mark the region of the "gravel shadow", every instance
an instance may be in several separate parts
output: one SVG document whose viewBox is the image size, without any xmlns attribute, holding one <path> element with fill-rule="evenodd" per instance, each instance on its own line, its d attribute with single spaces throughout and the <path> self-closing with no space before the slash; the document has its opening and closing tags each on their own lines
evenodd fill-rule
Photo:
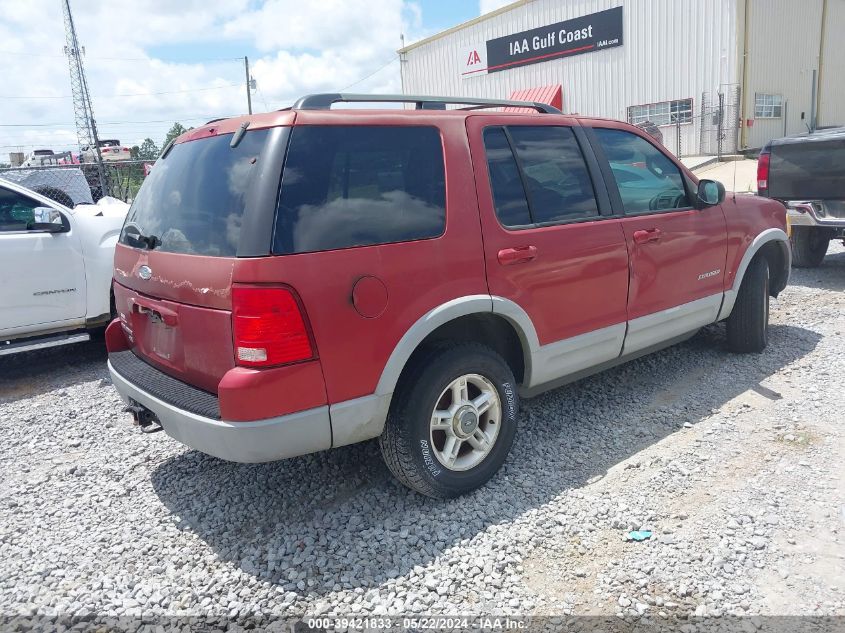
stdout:
<svg viewBox="0 0 845 633">
<path fill-rule="evenodd" d="M 714 325 L 687 342 L 524 402 L 517 439 L 507 463 L 489 485 L 462 498 L 445 502 L 427 499 L 395 483 L 380 458 L 375 441 L 275 463 L 255 465 L 232 464 L 189 450 L 159 464 L 152 474 L 153 489 L 183 528 L 199 536 L 223 561 L 228 561 L 259 581 L 277 585 L 280 590 L 320 595 L 343 588 L 371 589 L 443 555 L 450 561 L 448 548 L 496 529 L 496 524 L 517 523 L 524 514 L 605 474 L 609 468 L 689 424 L 695 424 L 733 398 L 750 389 L 760 389 L 760 382 L 813 350 L 821 335 L 792 325 L 772 325 L 768 350 L 758 355 L 734 355 L 725 351 L 724 326 Z"/>
<path fill-rule="evenodd" d="M 821 265 L 817 268 L 793 268 L 791 274 L 789 285 L 837 291 L 845 290 L 845 252 L 841 252 L 841 246 L 838 252 L 828 252 Z M 831 245 L 831 251 L 836 247 Z"/>
<path fill-rule="evenodd" d="M 28 398 L 58 389 L 63 389 L 79 383 L 100 379 L 107 376 L 106 365 L 107 354 L 104 341 L 99 337 L 86 342 L 9 355 L 0 357 L 0 400 L 8 402 Z"/>
</svg>

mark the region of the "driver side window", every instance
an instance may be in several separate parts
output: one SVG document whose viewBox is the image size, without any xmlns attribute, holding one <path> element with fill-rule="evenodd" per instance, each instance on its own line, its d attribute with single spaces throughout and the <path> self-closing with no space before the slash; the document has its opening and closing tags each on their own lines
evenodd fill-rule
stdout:
<svg viewBox="0 0 845 633">
<path fill-rule="evenodd" d="M 649 142 L 637 135 L 623 130 L 600 128 L 593 129 L 610 164 L 626 214 L 687 208 L 692 206 L 686 191 L 682 174 L 676 165 L 667 157 Z"/>
<path fill-rule="evenodd" d="M 27 230 L 29 225 L 37 220 L 36 215 L 36 209 L 39 208 L 39 204 L 32 200 L 16 192 L 0 187 L 0 232 L 23 231 Z"/>
</svg>

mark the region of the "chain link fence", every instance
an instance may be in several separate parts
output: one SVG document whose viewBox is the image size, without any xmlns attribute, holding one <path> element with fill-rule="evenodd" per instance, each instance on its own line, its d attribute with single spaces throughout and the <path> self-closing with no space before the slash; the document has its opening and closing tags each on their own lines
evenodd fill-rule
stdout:
<svg viewBox="0 0 845 633">
<path fill-rule="evenodd" d="M 717 93 L 703 92 L 700 108 L 700 122 L 699 153 L 703 155 L 714 155 L 720 158 L 727 154 L 736 154 L 739 148 L 740 114 L 740 107 L 741 91 L 738 85 L 723 86 Z"/>
<path fill-rule="evenodd" d="M 77 205 L 94 203 L 104 196 L 110 196 L 131 203 L 138 191 L 152 164 L 150 161 L 108 161 L 103 163 L 105 183 L 101 181 L 96 164 L 92 163 L 70 164 L 7 168 L 0 169 L 0 178 L 19 184 L 69 207 Z"/>
<path fill-rule="evenodd" d="M 735 154 L 739 151 L 740 124 L 740 100 L 741 96 L 740 85 L 723 85 L 719 91 L 702 93 L 700 101 L 693 110 L 691 98 L 689 108 L 670 113 L 664 117 L 667 122 L 657 122 L 647 121 L 637 124 L 643 129 L 661 142 L 665 147 L 679 158 L 698 155 L 721 157 L 730 154 Z"/>
</svg>

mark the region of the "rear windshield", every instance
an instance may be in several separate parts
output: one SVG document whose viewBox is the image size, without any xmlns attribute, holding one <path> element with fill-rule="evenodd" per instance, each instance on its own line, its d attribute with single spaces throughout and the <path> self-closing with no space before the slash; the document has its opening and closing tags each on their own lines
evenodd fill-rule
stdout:
<svg viewBox="0 0 845 633">
<path fill-rule="evenodd" d="M 768 196 L 781 199 L 845 199 L 845 138 L 836 138 L 774 145 L 771 151 Z"/>
<path fill-rule="evenodd" d="M 221 135 L 174 145 L 166 157 L 156 162 L 141 188 L 129 211 L 120 239 L 120 243 L 143 248 L 153 244 L 156 250 L 199 255 L 232 257 L 236 255 L 247 195 L 258 167 L 258 159 L 267 137 L 268 130 L 247 131 L 237 148 L 230 148 L 231 134 Z"/>
<path fill-rule="evenodd" d="M 273 251 L 280 254 L 309 252 L 432 238 L 442 234 L 445 227 L 445 177 L 442 144 L 438 128 L 423 126 L 397 127 L 375 126 L 301 126 L 293 128 L 283 175 L 276 221 Z"/>
</svg>

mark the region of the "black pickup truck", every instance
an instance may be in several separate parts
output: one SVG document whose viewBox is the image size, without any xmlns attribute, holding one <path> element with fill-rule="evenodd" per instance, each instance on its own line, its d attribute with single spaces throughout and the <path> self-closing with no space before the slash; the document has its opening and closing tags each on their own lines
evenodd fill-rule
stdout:
<svg viewBox="0 0 845 633">
<path fill-rule="evenodd" d="M 832 239 L 845 239 L 845 127 L 818 130 L 812 133 L 778 139 L 768 142 L 761 151 L 758 162 L 758 194 L 783 201 L 787 208 L 787 219 L 791 229 L 792 264 L 801 267 L 815 267 L 821 264 Z"/>
</svg>

